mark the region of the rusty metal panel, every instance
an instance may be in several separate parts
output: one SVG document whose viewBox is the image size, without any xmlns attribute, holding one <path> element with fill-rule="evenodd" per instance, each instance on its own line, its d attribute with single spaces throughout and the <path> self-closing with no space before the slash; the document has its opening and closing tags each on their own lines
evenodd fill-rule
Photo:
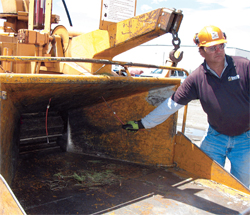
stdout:
<svg viewBox="0 0 250 215">
<path fill-rule="evenodd" d="M 1 83 L 6 84 L 6 91 L 10 91 L 9 97 L 21 111 L 39 110 L 42 107 L 46 107 L 49 99 L 51 97 L 55 109 L 70 109 L 78 107 L 85 107 L 104 102 L 101 98 L 103 96 L 107 101 L 125 97 L 149 91 L 150 90 L 165 87 L 169 87 L 173 88 L 181 82 L 177 79 L 169 79 L 161 78 L 157 79 L 153 78 L 137 78 L 98 76 L 71 76 L 63 75 L 65 76 L 54 75 L 8 74 L 0 74 L 0 79 Z"/>
<path fill-rule="evenodd" d="M 17 160 L 18 151 L 18 147 L 19 127 L 20 123 L 19 118 L 19 114 L 11 99 L 8 98 L 8 92 L 3 84 L 0 83 L 1 96 L 0 101 L 0 173 L 5 179 L 10 184 L 14 175 L 14 172 Z M 5 92 L 5 96 L 3 96 L 3 92 Z"/>
<path fill-rule="evenodd" d="M 1 172 L 9 183 L 11 180 L 14 168 L 12 159 L 16 157 L 13 153 L 17 151 L 12 149 L 17 146 L 18 140 L 14 139 L 20 136 L 14 134 L 21 124 L 18 120 L 21 113 L 31 113 L 45 111 L 49 101 L 51 98 L 50 110 L 69 113 L 69 119 L 72 130 L 72 136 L 77 146 L 80 144 L 82 153 L 89 153 L 85 146 L 89 143 L 92 147 L 92 151 L 96 150 L 96 154 L 104 151 L 103 155 L 119 159 L 128 160 L 135 162 L 156 165 L 167 165 L 173 163 L 173 149 L 176 119 L 176 115 L 170 118 L 166 123 L 161 125 L 158 129 L 146 131 L 141 131 L 136 134 L 128 133 L 121 128 L 121 124 L 114 118 L 113 114 L 102 99 L 103 96 L 117 112 L 124 122 L 133 119 L 139 119 L 147 114 L 155 107 L 153 103 L 148 100 L 148 91 L 160 88 L 168 88 L 172 91 L 179 82 L 179 80 L 171 79 L 152 79 L 117 77 L 93 76 L 72 76 L 44 75 L 0 74 L 1 89 L 6 91 L 7 95 L 7 100 L 1 100 Z M 166 94 L 168 89 L 163 93 Z"/>
<path fill-rule="evenodd" d="M 70 128 L 72 132 L 71 137 L 73 143 L 70 147 L 75 147 L 69 151 L 71 151 L 109 157 L 132 162 L 150 165 L 169 165 L 173 164 L 174 137 L 176 130 L 176 114 L 172 116 L 165 122 L 153 129 L 141 130 L 135 133 L 121 129 L 121 123 L 115 117 L 112 111 L 113 110 L 117 113 L 120 119 L 125 123 L 130 120 L 139 120 L 155 108 L 155 107 L 147 102 L 148 93 L 142 93 L 110 101 L 109 105 L 112 109 L 111 111 L 104 102 L 100 104 L 75 111 L 69 112 L 69 118 Z"/>
</svg>

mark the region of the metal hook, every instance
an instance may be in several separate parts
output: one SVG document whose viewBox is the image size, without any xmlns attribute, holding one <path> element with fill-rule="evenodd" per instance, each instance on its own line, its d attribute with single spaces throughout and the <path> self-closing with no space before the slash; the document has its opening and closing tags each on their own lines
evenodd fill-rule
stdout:
<svg viewBox="0 0 250 215">
<path fill-rule="evenodd" d="M 176 59 L 176 56 L 175 58 L 176 52 L 180 47 L 180 44 L 181 42 L 176 31 L 173 30 L 172 32 L 173 38 L 172 43 L 174 47 L 174 49 L 170 52 L 169 57 L 171 60 L 172 61 L 176 64 L 182 60 L 183 56 L 183 51 L 179 53 L 179 55 Z"/>
<path fill-rule="evenodd" d="M 171 51 L 169 55 L 170 60 L 177 64 L 177 63 L 181 61 L 183 57 L 183 51 L 181 52 L 180 53 L 178 57 L 177 58 L 175 57 L 176 53 L 177 50 L 175 49 Z"/>
</svg>

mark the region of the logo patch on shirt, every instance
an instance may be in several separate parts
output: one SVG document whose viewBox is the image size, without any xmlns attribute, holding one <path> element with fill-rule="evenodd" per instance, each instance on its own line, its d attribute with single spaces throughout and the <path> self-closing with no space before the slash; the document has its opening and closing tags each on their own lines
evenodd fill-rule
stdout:
<svg viewBox="0 0 250 215">
<path fill-rule="evenodd" d="M 228 81 L 232 81 L 240 79 L 240 76 L 238 75 L 234 76 L 230 76 L 228 77 Z"/>
<path fill-rule="evenodd" d="M 213 40 L 220 38 L 219 37 L 219 36 L 217 32 L 211 32 L 211 36 Z"/>
</svg>

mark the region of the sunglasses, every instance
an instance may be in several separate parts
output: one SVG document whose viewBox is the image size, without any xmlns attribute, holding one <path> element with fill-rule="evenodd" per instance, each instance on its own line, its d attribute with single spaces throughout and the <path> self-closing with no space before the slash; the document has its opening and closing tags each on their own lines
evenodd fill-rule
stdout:
<svg viewBox="0 0 250 215">
<path fill-rule="evenodd" d="M 224 43 L 222 44 L 221 44 L 209 47 L 204 47 L 204 50 L 208 53 L 214 53 L 217 49 L 222 50 L 225 48 L 226 44 Z"/>
</svg>

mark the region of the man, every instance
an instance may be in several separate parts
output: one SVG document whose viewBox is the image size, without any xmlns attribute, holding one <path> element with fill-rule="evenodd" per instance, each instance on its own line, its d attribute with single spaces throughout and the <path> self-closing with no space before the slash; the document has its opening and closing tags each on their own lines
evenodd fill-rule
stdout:
<svg viewBox="0 0 250 215">
<path fill-rule="evenodd" d="M 136 131 L 143 128 L 151 128 L 163 122 L 172 114 L 192 100 L 196 99 L 200 99 L 201 104 L 208 117 L 209 126 L 207 134 L 201 145 L 201 149 L 222 166 L 224 166 L 226 157 L 231 161 L 231 173 L 243 183 L 246 187 L 250 188 L 250 94 L 250 88 L 249 84 L 250 74 L 250 61 L 241 57 L 231 57 L 225 54 L 224 48 L 226 43 L 226 36 L 218 27 L 212 26 L 206 26 L 199 33 L 195 35 L 194 41 L 199 48 L 199 52 L 205 60 L 195 71 L 191 73 L 173 95 L 165 101 L 145 117 L 138 121 L 130 121 L 122 128 L 132 131 Z"/>
</svg>

